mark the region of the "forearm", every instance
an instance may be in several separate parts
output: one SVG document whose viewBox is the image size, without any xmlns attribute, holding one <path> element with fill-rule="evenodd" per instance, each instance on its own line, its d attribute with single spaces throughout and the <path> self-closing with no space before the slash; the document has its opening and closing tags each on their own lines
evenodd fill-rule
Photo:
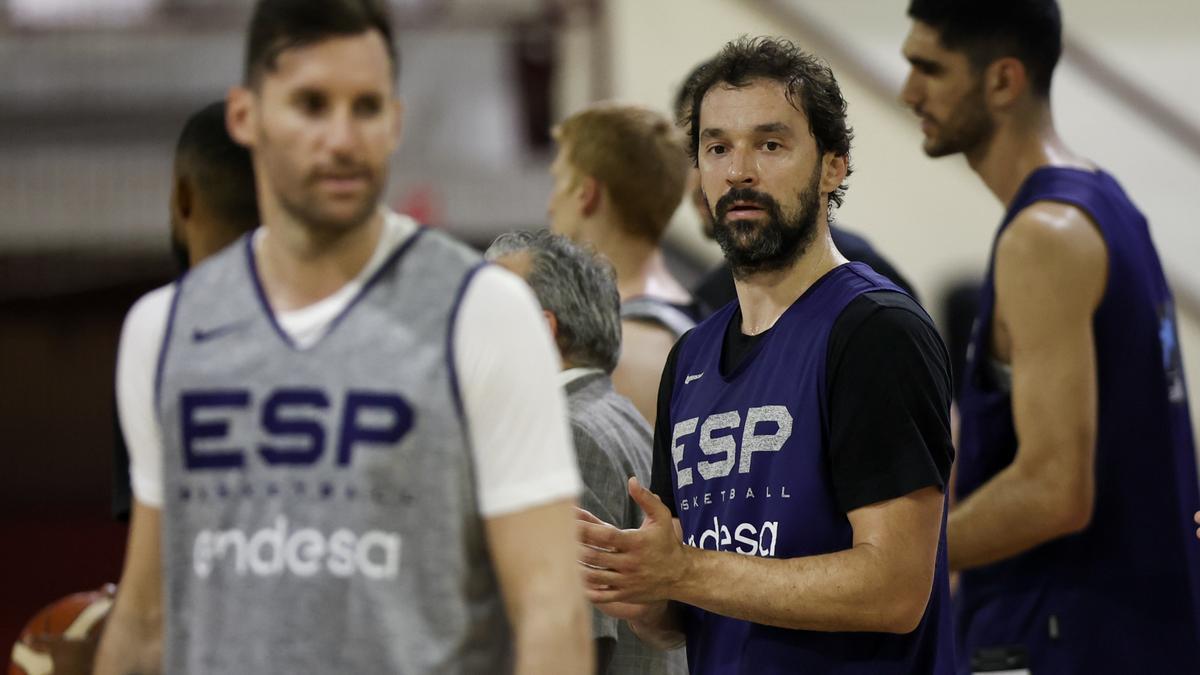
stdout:
<svg viewBox="0 0 1200 675">
<path fill-rule="evenodd" d="M 591 673 L 595 665 L 594 648 L 590 616 L 584 604 L 572 595 L 568 602 L 558 600 L 537 606 L 530 606 L 515 623 L 515 674 L 528 675 L 546 673 Z"/>
<path fill-rule="evenodd" d="M 867 631 L 904 633 L 914 629 L 924 612 L 932 582 L 932 570 L 923 579 L 891 568 L 874 545 L 861 544 L 850 549 L 829 554 L 788 559 L 763 558 L 732 553 L 689 549 L 688 572 L 671 593 L 672 598 L 719 614 L 756 623 L 792 629 L 820 631 Z"/>
<path fill-rule="evenodd" d="M 162 594 L 160 524 L 161 512 L 138 499 L 134 502 L 125 563 L 117 595 L 98 647 L 94 669 L 95 675 L 148 675 L 162 672 L 163 601 Z"/>
<path fill-rule="evenodd" d="M 955 570 L 969 569 L 993 563 L 1016 555 L 1059 537 L 1081 529 L 1082 525 L 1073 514 L 1076 510 L 1062 505 L 1064 489 L 1060 486 L 1046 485 L 1034 474 L 1023 471 L 1014 463 L 1003 470 L 950 511 L 947 526 L 947 550 L 950 567 Z"/>
<path fill-rule="evenodd" d="M 677 603 L 668 601 L 653 604 L 653 609 L 642 618 L 628 621 L 628 625 L 641 641 L 656 649 L 666 650 L 682 646 L 685 640 L 680 614 L 680 609 Z"/>
<path fill-rule="evenodd" d="M 114 607 L 113 614 L 108 620 L 96 654 L 94 669 L 95 675 L 155 675 L 162 672 L 161 615 L 135 617 L 121 611 L 119 607 Z"/>
</svg>

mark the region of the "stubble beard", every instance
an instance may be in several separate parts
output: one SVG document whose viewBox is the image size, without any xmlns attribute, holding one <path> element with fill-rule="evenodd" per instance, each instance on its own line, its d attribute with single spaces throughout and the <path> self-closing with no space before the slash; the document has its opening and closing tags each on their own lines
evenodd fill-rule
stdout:
<svg viewBox="0 0 1200 675">
<path fill-rule="evenodd" d="M 334 209 L 327 208 L 323 202 L 334 202 L 320 195 L 318 172 L 314 169 L 308 171 L 306 175 L 298 175 L 294 170 L 295 166 L 285 157 L 276 157 L 265 164 L 281 166 L 280 170 L 270 172 L 272 176 L 268 183 L 276 201 L 292 220 L 311 231 L 335 235 L 339 233 L 353 230 L 365 224 L 377 210 L 382 195 L 384 177 L 381 173 L 362 166 L 348 167 L 365 173 L 366 187 L 360 200 L 347 215 L 339 215 L 343 210 L 340 204 Z M 260 136 L 268 147 L 272 143 L 265 131 L 260 128 Z M 281 175 L 285 180 L 279 181 Z"/>
<path fill-rule="evenodd" d="M 994 120 L 988 115 L 983 99 L 982 80 L 978 84 L 963 100 L 945 123 L 933 122 L 941 133 L 936 136 L 927 136 L 923 144 L 923 150 L 930 158 L 938 158 L 959 153 L 970 154 L 987 144 L 991 139 L 995 130 Z"/>
</svg>

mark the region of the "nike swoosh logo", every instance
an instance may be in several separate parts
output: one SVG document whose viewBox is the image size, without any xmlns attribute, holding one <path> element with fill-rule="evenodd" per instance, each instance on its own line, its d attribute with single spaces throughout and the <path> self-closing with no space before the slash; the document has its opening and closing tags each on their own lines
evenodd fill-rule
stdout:
<svg viewBox="0 0 1200 675">
<path fill-rule="evenodd" d="M 248 324 L 247 320 L 232 323 L 223 325 L 208 329 L 197 328 L 193 330 L 192 338 L 195 343 L 207 342 L 224 336 L 240 330 Z"/>
<path fill-rule="evenodd" d="M 688 384 L 703 377 L 704 372 L 697 374 L 690 374 L 685 377 L 684 384 Z"/>
</svg>

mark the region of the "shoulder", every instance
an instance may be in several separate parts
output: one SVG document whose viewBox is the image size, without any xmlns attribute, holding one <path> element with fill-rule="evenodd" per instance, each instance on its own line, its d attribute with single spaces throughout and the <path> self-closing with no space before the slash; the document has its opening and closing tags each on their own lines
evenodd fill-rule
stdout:
<svg viewBox="0 0 1200 675">
<path fill-rule="evenodd" d="M 695 302 L 685 305 L 671 302 L 661 298 L 643 295 L 629 299 L 621 303 L 620 312 L 621 319 L 628 323 L 653 325 L 667 331 L 674 340 L 696 325 L 700 313 Z"/>
<path fill-rule="evenodd" d="M 880 331 L 891 333 L 900 332 L 924 332 L 935 330 L 932 321 L 922 307 L 907 294 L 893 290 L 879 290 L 861 294 L 849 302 L 835 321 L 831 333 L 831 341 L 848 339 L 859 333 L 869 333 Z"/>
<path fill-rule="evenodd" d="M 451 235 L 440 230 L 422 226 L 409 216 L 388 212 L 386 222 L 393 235 L 405 242 L 402 246 L 411 243 L 427 255 L 430 250 L 436 250 L 467 265 L 474 265 L 482 262 L 482 254 Z"/>
<path fill-rule="evenodd" d="M 152 334 L 161 335 L 170 314 L 170 309 L 176 293 L 176 284 L 172 283 L 150 291 L 137 300 L 126 315 L 123 332 L 128 336 Z"/>
<path fill-rule="evenodd" d="M 908 353 L 924 354 L 923 359 L 942 361 L 948 358 L 946 349 L 932 321 L 922 307 L 906 294 L 896 291 L 885 290 L 864 293 L 850 302 L 835 322 L 830 334 L 827 356 L 828 370 L 831 376 L 846 358 L 857 361 L 877 362 L 881 361 L 898 362 Z"/>
<path fill-rule="evenodd" d="M 1106 246 L 1099 228 L 1087 212 L 1074 205 L 1052 201 L 1038 201 L 1021 210 L 1007 226 L 997 242 L 997 265 L 1014 262 L 1033 265 L 1054 263 L 1060 265 L 1103 263 L 1106 257 Z"/>
<path fill-rule="evenodd" d="M 472 271 L 483 263 L 482 254 L 448 233 L 440 230 L 423 226 L 409 216 L 388 210 L 384 212 L 383 241 L 389 247 L 388 262 L 399 260 L 401 264 L 390 267 L 406 269 L 411 273 L 427 279 L 440 280 L 451 280 L 462 274 L 473 276 Z"/>
<path fill-rule="evenodd" d="M 998 239 L 994 263 L 998 302 L 1003 304 L 1007 296 L 1024 301 L 1029 298 L 1057 296 L 1072 303 L 1086 296 L 1091 304 L 1099 303 L 1107 277 L 1108 251 L 1100 230 L 1088 214 L 1077 207 L 1059 202 L 1041 201 L 1030 205 L 1016 215 Z"/>
</svg>

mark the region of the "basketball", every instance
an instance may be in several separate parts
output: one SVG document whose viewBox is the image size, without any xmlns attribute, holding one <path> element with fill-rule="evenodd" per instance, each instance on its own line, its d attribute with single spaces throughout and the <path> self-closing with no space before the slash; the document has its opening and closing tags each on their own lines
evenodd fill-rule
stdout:
<svg viewBox="0 0 1200 675">
<path fill-rule="evenodd" d="M 91 660 L 105 620 L 112 605 L 116 590 L 115 584 L 106 584 L 100 589 L 68 595 L 43 608 L 26 624 L 13 647 L 8 675 L 45 675 L 91 671 Z"/>
</svg>

